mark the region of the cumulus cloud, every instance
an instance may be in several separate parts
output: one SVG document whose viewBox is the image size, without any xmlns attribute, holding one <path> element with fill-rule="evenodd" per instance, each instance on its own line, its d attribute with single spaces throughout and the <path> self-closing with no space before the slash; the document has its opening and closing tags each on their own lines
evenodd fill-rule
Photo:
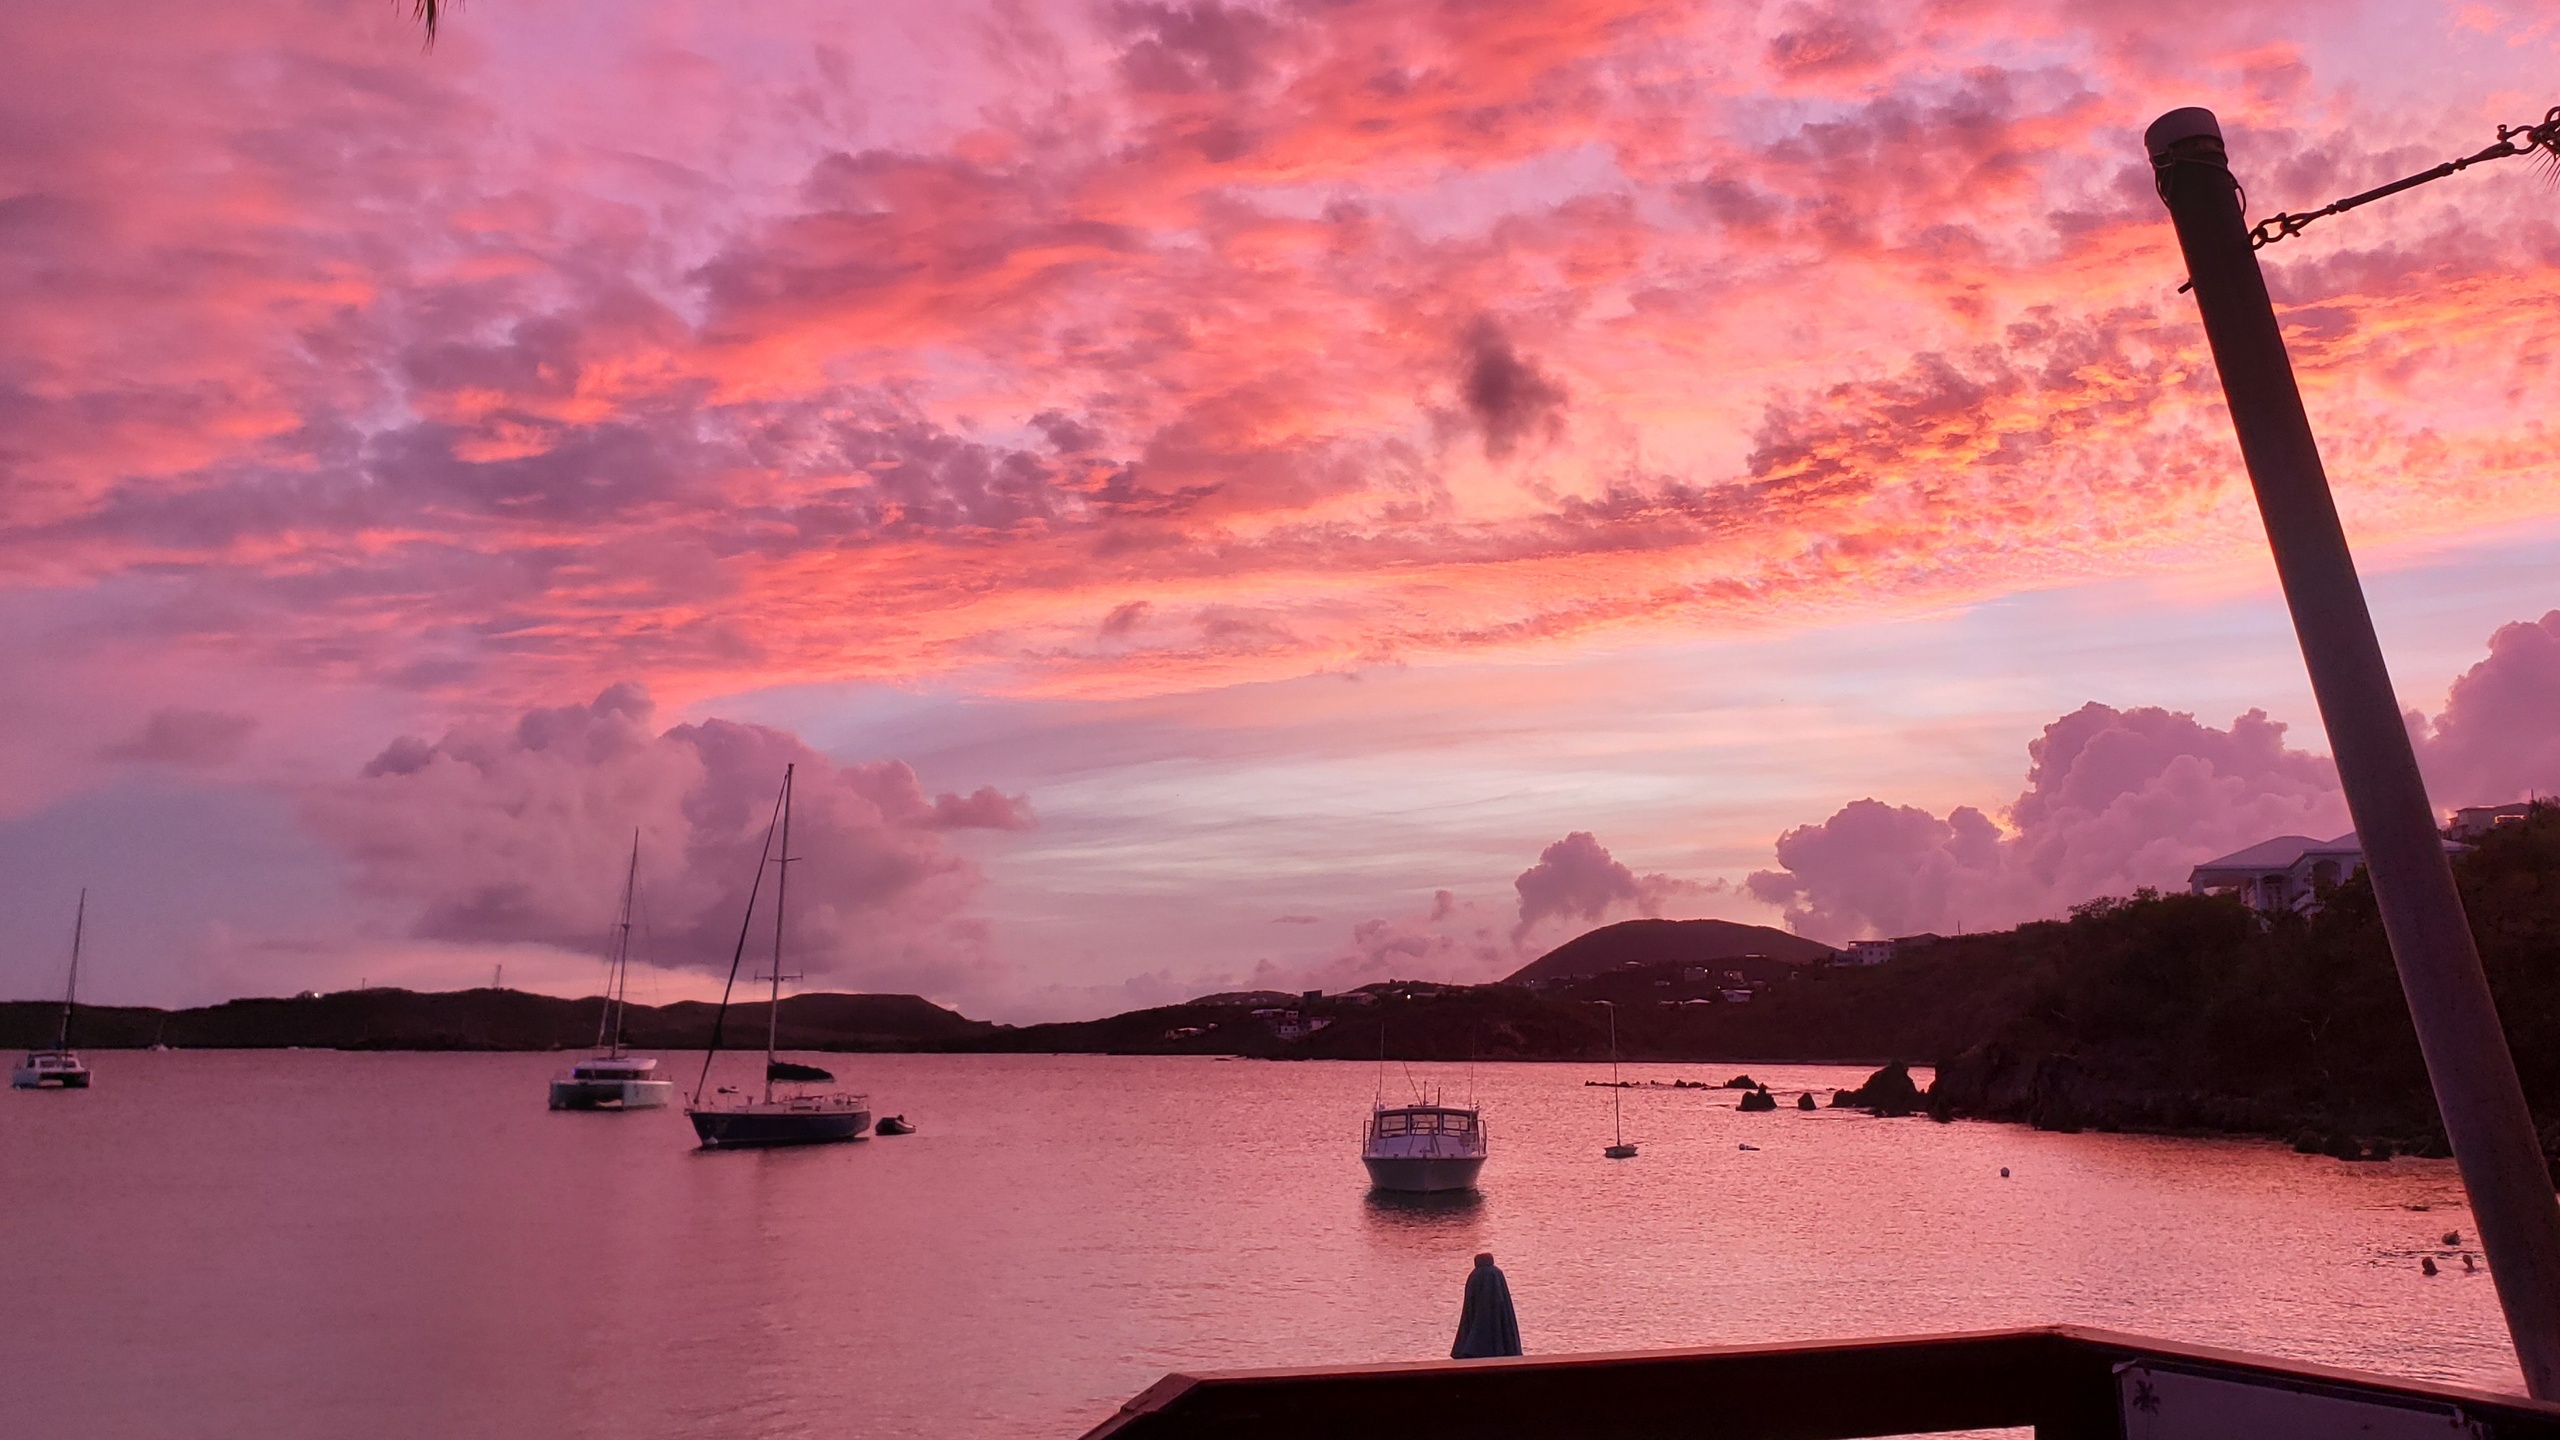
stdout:
<svg viewBox="0 0 2560 1440">
<path fill-rule="evenodd" d="M 1483 903 L 1462 898 L 1450 889 L 1435 890 L 1429 907 L 1407 915 L 1366 919 L 1353 925 L 1348 944 L 1306 973 L 1306 983 L 1329 989 L 1345 989 L 1388 979 L 1434 979 L 1476 984 L 1497 978 L 1516 963 L 1497 935 L 1496 922 Z"/>
<path fill-rule="evenodd" d="M 651 700 L 638 685 L 618 684 L 586 704 L 530 709 L 510 725 L 459 725 L 434 742 L 411 736 L 392 742 L 355 778 L 320 790 L 306 802 L 311 822 L 355 862 L 363 888 L 414 907 L 416 936 L 453 942 L 535 942 L 589 949 L 601 940 L 635 831 L 641 846 L 641 902 L 650 927 L 649 959 L 661 966 L 723 972 L 728 965 L 785 764 L 794 765 L 791 963 L 829 984 L 948 991 L 985 969 L 983 932 L 966 908 L 981 880 L 974 864 L 946 849 L 941 834 L 958 827 L 1019 828 L 1031 822 L 1025 802 L 985 787 L 969 795 L 928 795 L 909 766 L 892 760 L 839 766 L 782 730 L 716 719 L 656 730 Z"/>
<path fill-rule="evenodd" d="M 1545 847 L 1537 861 L 1513 880 L 1519 906 L 1510 937 L 1515 947 L 1541 924 L 1550 921 L 1578 921 L 1596 925 L 1613 914 L 1655 916 L 1675 897 L 1703 896 L 1723 888 L 1721 883 L 1702 883 L 1659 873 L 1640 876 L 1613 856 L 1590 832 L 1576 831 Z"/>
<path fill-rule="evenodd" d="M 106 747 L 102 753 L 107 759 L 187 766 L 214 766 L 235 758 L 258 722 L 249 715 L 166 706 L 153 712 L 136 735 Z"/>
<path fill-rule="evenodd" d="M 1834 943 L 1863 935 L 1997 927 L 2054 914 L 2095 896 L 2182 883 L 2193 864 L 2279 834 L 2335 835 L 2349 824 L 2331 762 L 2284 744 L 2285 726 L 2252 709 L 2223 730 L 2200 724 L 2192 716 L 2151 707 L 2121 711 L 2093 702 L 2052 722 L 2030 746 L 2027 788 L 2009 805 L 2005 829 L 1979 808 L 1959 805 L 1942 818 L 1922 809 L 1865 799 L 1848 804 L 1825 821 L 1788 830 L 1776 843 L 1780 869 L 1755 872 L 1746 883 L 1752 896 L 1783 909 L 1790 928 Z"/>
<path fill-rule="evenodd" d="M 2489 638 L 2489 655 L 2453 683 L 2443 711 L 2430 725 L 2420 717 L 2411 717 L 2432 798 L 2442 807 L 2502 803 L 2532 795 L 2560 795 L 2560 610 L 2536 620 L 2505 624 Z"/>
<path fill-rule="evenodd" d="M 948 792 L 935 796 L 926 828 L 955 829 L 1029 830 L 1037 824 L 1026 797 L 1005 795 L 991 786 L 983 786 L 965 796 Z"/>
</svg>

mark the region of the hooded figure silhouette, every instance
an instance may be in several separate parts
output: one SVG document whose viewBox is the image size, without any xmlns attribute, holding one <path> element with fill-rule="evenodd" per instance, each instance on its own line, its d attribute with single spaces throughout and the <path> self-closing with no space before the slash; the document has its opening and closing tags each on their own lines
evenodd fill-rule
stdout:
<svg viewBox="0 0 2560 1440">
<path fill-rule="evenodd" d="M 1505 1277 L 1490 1253 L 1478 1253 L 1466 1284 L 1452 1358 L 1483 1358 L 1523 1355 L 1516 1314 Z"/>
</svg>

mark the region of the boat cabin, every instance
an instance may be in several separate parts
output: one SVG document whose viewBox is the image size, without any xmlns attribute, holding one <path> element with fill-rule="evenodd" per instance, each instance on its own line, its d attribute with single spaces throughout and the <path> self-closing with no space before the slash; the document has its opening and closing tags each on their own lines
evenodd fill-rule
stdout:
<svg viewBox="0 0 2560 1440">
<path fill-rule="evenodd" d="M 576 1063 L 570 1070 L 571 1080 L 617 1082 L 649 1079 L 659 1062 L 653 1058 L 631 1057 L 600 1057 Z"/>
<path fill-rule="evenodd" d="M 1467 1109 L 1432 1106 L 1415 1106 L 1376 1110 L 1372 1115 L 1371 1137 L 1380 1139 L 1409 1136 L 1474 1136 L 1482 1134 L 1478 1113 Z"/>
</svg>

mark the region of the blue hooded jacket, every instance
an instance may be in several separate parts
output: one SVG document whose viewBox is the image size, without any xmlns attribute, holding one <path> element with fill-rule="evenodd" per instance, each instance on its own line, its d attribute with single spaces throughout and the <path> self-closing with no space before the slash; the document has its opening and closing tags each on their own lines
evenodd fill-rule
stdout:
<svg viewBox="0 0 2560 1440">
<path fill-rule="evenodd" d="M 1479 1253 L 1468 1278 L 1452 1356 L 1459 1359 L 1523 1355 L 1516 1313 L 1504 1273 L 1496 1267 L 1491 1253 Z"/>
</svg>

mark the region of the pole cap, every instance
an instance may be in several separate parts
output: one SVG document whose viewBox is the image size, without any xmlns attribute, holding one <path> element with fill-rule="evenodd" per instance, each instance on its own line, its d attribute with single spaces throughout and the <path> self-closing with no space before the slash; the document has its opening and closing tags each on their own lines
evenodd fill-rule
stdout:
<svg viewBox="0 0 2560 1440">
<path fill-rule="evenodd" d="M 2220 142 L 2223 138 L 2216 116 L 2210 109 L 2190 106 L 2172 110 L 2156 119 L 2144 133 L 2147 153 L 2156 160 L 2179 142 L 2204 136 Z"/>
</svg>

